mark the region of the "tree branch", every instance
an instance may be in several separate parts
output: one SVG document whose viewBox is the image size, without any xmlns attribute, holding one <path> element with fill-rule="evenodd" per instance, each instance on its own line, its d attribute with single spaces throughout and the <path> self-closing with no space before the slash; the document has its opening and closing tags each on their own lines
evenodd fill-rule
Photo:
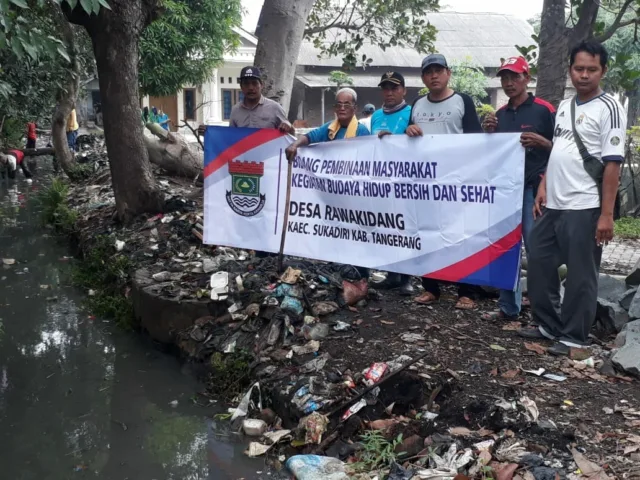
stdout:
<svg viewBox="0 0 640 480">
<path fill-rule="evenodd" d="M 336 27 L 338 20 L 341 18 L 349 4 L 347 1 L 339 14 L 335 17 L 333 21 L 328 24 L 321 27 L 316 27 L 312 29 L 305 29 L 304 36 L 310 35 L 323 32 Z"/>
<path fill-rule="evenodd" d="M 619 12 L 611 26 L 601 35 L 595 38 L 597 41 L 602 42 L 606 41 L 614 35 L 617 30 L 624 27 L 632 24 L 636 24 L 636 25 L 640 23 L 640 19 L 637 17 L 631 20 L 626 21 L 622 21 L 622 20 L 633 0 L 625 0 L 624 4 L 621 7 Z"/>
<path fill-rule="evenodd" d="M 191 126 L 185 118 L 183 121 L 184 125 L 180 125 L 180 128 L 185 127 L 187 127 L 193 134 L 204 151 L 204 145 L 202 141 L 201 141 L 197 131 L 192 127 Z"/>
</svg>

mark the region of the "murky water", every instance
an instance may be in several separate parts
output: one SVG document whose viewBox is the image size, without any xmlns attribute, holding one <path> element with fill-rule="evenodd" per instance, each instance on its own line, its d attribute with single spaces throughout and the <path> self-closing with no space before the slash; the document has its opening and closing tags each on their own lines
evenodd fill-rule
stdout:
<svg viewBox="0 0 640 480">
<path fill-rule="evenodd" d="M 212 418 L 218 409 L 195 405 L 192 399 L 200 387 L 193 376 L 172 357 L 162 353 L 138 335 L 123 332 L 110 323 L 92 317 L 81 309 L 82 292 L 65 284 L 70 262 L 63 259 L 69 253 L 65 245 L 40 228 L 37 208 L 30 199 L 44 179 L 40 177 L 33 185 L 26 185 L 23 179 L 8 185 L 3 182 L 0 186 L 0 258 L 16 260 L 14 265 L 0 265 L 0 316 L 3 332 L 0 337 L 0 478 L 15 480 L 48 480 L 90 478 L 117 480 L 173 479 L 177 480 L 259 478 L 264 465 L 262 461 L 251 461 L 242 453 L 246 445 Z"/>
</svg>

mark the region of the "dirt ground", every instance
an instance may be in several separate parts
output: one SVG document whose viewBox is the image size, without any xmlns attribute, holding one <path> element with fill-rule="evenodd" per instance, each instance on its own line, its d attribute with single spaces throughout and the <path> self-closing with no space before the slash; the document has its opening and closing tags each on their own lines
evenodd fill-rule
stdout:
<svg viewBox="0 0 640 480">
<path fill-rule="evenodd" d="M 625 376 L 610 377 L 598 372 L 597 368 L 576 369 L 571 360 L 556 358 L 543 352 L 539 353 L 526 348 L 525 343 L 513 330 L 519 325 L 512 322 L 482 320 L 481 314 L 497 308 L 496 300 L 486 298 L 479 301 L 477 310 L 463 311 L 454 309 L 455 299 L 452 290 L 447 290 L 437 305 L 421 306 L 392 292 L 381 292 L 381 300 L 369 300 L 367 306 L 355 312 L 342 310 L 339 314 L 340 319 L 353 325 L 354 332 L 344 335 L 335 332 L 322 342 L 321 350 L 330 353 L 337 369 L 361 371 L 375 362 L 392 360 L 402 354 L 414 357 L 428 351 L 427 357 L 409 370 L 418 374 L 427 386 L 450 385 L 435 398 L 440 413 L 433 426 L 434 431 L 447 434 L 450 428 L 464 427 L 472 431 L 510 429 L 518 439 L 526 439 L 539 453 L 548 453 L 553 457 L 570 457 L 567 447 L 574 444 L 584 448 L 592 461 L 608 466 L 610 474 L 618 478 L 632 470 L 632 463 L 639 463 L 623 453 L 626 447 L 634 445 L 623 440 L 628 434 L 640 434 L 640 382 Z M 488 416 L 496 400 L 518 398 L 524 395 L 534 401 L 539 411 L 539 425 L 505 423 Z M 567 377 L 564 382 L 553 381 L 522 371 L 541 369 L 550 373 Z M 597 367 L 610 345 L 594 346 L 591 352 Z M 359 414 L 364 421 L 378 419 L 377 411 L 368 418 L 366 409 Z M 530 321 L 530 311 L 525 311 L 519 320 L 523 326 Z M 417 334 L 415 343 L 411 343 L 401 337 L 407 333 Z M 537 344 L 529 348 L 550 347 L 550 342 L 529 342 Z M 637 413 L 615 412 L 616 406 Z M 431 392 L 427 390 L 423 395 L 428 399 Z M 472 442 L 483 440 L 476 435 Z"/>
</svg>

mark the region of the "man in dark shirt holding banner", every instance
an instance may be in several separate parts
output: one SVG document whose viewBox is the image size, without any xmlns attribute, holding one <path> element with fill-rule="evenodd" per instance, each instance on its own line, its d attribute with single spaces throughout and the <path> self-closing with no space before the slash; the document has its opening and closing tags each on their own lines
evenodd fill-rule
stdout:
<svg viewBox="0 0 640 480">
<path fill-rule="evenodd" d="M 496 114 L 490 114 L 485 117 L 482 125 L 485 131 L 499 133 L 522 132 L 521 143 L 526 150 L 525 163 L 525 186 L 523 200 L 522 223 L 522 234 L 527 254 L 529 247 L 529 235 L 533 227 L 533 206 L 536 193 L 547 166 L 552 146 L 555 121 L 555 108 L 549 103 L 527 92 L 527 88 L 531 79 L 529 65 L 523 57 L 513 57 L 505 60 L 498 72 L 504 92 L 509 98 L 508 104 L 499 109 Z M 522 295 L 520 285 L 516 291 L 501 290 L 498 311 L 483 315 L 484 320 L 502 319 L 507 320 L 517 318 L 521 310 Z"/>
</svg>

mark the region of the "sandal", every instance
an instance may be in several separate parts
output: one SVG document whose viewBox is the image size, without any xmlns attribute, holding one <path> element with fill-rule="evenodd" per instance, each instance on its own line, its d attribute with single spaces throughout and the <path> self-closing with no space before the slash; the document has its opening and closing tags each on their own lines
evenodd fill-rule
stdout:
<svg viewBox="0 0 640 480">
<path fill-rule="evenodd" d="M 422 305 L 429 305 L 434 303 L 438 301 L 438 299 L 433 293 L 429 292 L 424 292 L 423 294 L 415 298 L 414 299 L 415 302 Z"/>
<path fill-rule="evenodd" d="M 476 304 L 473 300 L 468 297 L 460 297 L 457 302 L 455 306 L 456 309 L 465 310 L 472 310 L 476 308 Z"/>
<path fill-rule="evenodd" d="M 517 320 L 518 316 L 509 316 L 505 314 L 502 310 L 499 310 L 491 312 L 485 313 L 481 316 L 481 320 L 490 321 L 494 321 L 498 320 L 503 321 L 512 321 Z"/>
</svg>

